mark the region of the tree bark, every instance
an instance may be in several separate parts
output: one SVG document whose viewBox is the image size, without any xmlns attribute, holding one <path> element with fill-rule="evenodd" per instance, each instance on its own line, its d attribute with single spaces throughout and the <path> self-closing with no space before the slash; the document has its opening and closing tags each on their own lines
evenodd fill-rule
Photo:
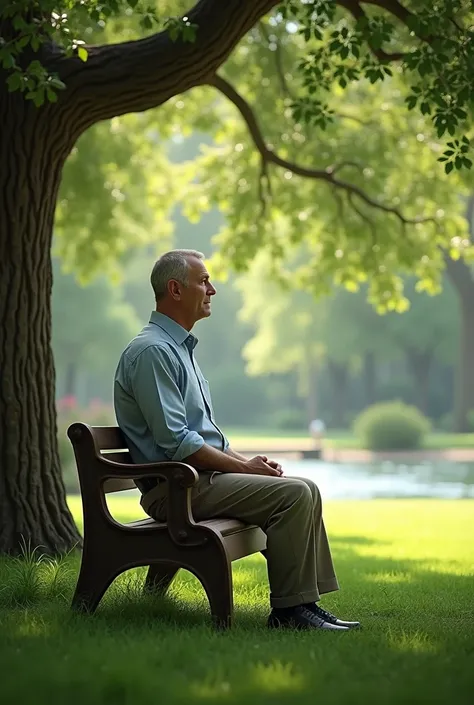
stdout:
<svg viewBox="0 0 474 705">
<path fill-rule="evenodd" d="M 68 151 L 68 145 L 56 134 L 50 134 L 45 116 L 19 95 L 0 92 L 0 112 L 3 116 L 0 144 L 0 317 L 2 334 L 0 342 L 0 553 L 20 553 L 22 543 L 49 553 L 68 551 L 81 540 L 67 508 L 57 449 L 54 395 L 55 373 L 51 347 L 51 304 L 52 271 L 50 253 L 54 212 L 62 165 Z"/>
</svg>

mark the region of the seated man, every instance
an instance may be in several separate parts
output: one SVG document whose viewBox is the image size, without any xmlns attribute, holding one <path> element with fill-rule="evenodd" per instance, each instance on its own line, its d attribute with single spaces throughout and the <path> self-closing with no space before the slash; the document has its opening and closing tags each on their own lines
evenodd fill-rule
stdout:
<svg viewBox="0 0 474 705">
<path fill-rule="evenodd" d="M 126 436 L 133 461 L 139 463 L 176 460 L 186 462 L 199 471 L 199 480 L 192 490 L 192 512 L 196 521 L 225 516 L 260 526 L 267 536 L 267 559 L 272 609 L 267 626 L 274 628 L 346 630 L 360 624 L 340 620 L 317 605 L 321 594 L 338 589 L 322 515 L 321 499 L 317 486 L 309 479 L 285 478 L 280 464 L 261 455 L 248 459 L 231 449 L 226 438 L 215 422 L 208 383 L 203 376 L 194 356 L 197 339 L 190 331 L 197 321 L 211 315 L 211 299 L 216 293 L 204 264 L 202 254 L 191 250 L 175 250 L 164 254 L 155 264 L 150 278 L 157 304 L 149 323 L 126 348 L 119 361 L 114 383 L 114 405 L 118 424 Z M 142 483 L 142 506 L 149 515 L 159 521 L 166 520 L 166 483 L 150 479 Z"/>
</svg>

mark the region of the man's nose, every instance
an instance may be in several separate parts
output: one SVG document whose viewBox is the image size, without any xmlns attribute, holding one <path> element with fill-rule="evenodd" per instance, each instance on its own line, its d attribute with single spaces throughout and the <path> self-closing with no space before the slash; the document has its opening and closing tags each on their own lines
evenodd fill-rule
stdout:
<svg viewBox="0 0 474 705">
<path fill-rule="evenodd" d="M 209 292 L 207 292 L 209 296 L 212 296 L 216 294 L 216 290 L 214 286 L 211 284 L 209 284 L 208 291 Z"/>
</svg>

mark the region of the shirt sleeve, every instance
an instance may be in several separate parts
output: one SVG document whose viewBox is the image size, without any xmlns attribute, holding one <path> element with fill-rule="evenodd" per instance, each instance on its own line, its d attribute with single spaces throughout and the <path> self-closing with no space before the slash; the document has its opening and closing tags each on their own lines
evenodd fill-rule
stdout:
<svg viewBox="0 0 474 705">
<path fill-rule="evenodd" d="M 170 460 L 180 461 L 197 451 L 204 445 L 204 440 L 201 435 L 194 431 L 189 430 L 187 422 L 186 413 L 183 397 L 178 384 L 179 372 L 177 364 L 167 350 L 157 346 L 150 346 L 141 352 L 132 365 L 130 379 L 131 389 L 142 414 L 153 435 L 154 440 Z"/>
</svg>

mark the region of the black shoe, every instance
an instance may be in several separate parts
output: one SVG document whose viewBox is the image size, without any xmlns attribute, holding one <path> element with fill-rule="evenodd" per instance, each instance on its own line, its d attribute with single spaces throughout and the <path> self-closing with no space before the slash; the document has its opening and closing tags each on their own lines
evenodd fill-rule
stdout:
<svg viewBox="0 0 474 705">
<path fill-rule="evenodd" d="M 330 624 L 351 629 L 360 627 L 360 622 L 356 621 L 347 621 L 338 619 L 336 616 L 320 607 L 314 602 L 305 605 L 306 608 L 319 618 Z"/>
<path fill-rule="evenodd" d="M 272 611 L 268 619 L 268 628 L 281 628 L 301 630 L 308 629 L 321 629 L 337 631 L 348 631 L 348 627 L 341 625 L 329 622 L 313 612 L 313 611 L 302 605 L 299 605 L 291 608 Z"/>
</svg>

